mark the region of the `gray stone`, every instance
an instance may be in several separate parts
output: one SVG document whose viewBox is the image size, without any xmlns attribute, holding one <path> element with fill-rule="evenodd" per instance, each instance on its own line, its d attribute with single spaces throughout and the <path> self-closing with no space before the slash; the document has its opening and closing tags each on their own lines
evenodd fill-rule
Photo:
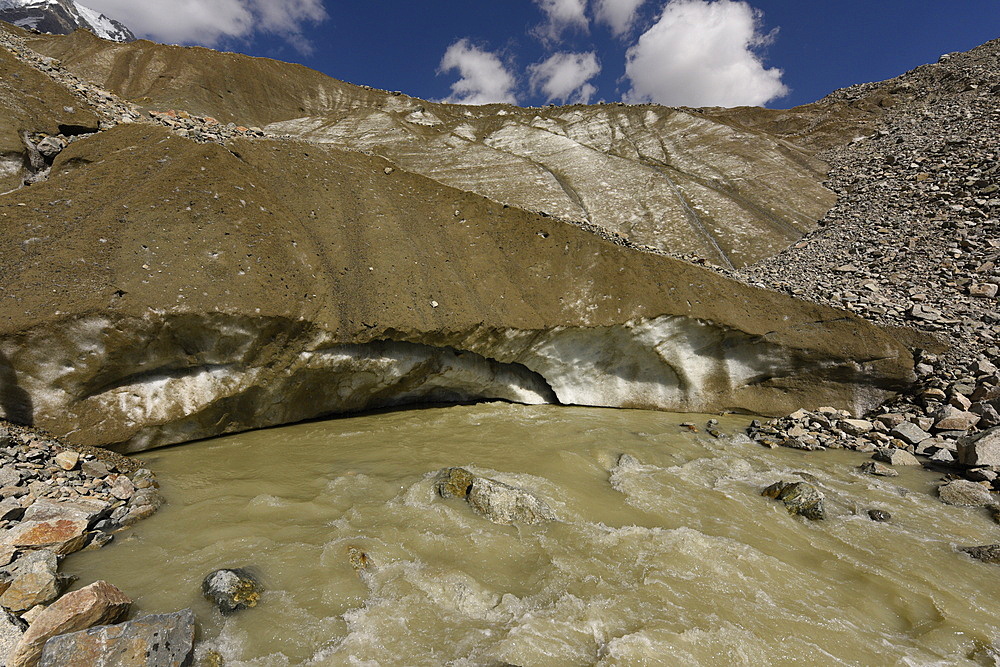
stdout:
<svg viewBox="0 0 1000 667">
<path fill-rule="evenodd" d="M 489 478 L 475 477 L 467 499 L 474 510 L 491 522 L 503 525 L 518 523 L 533 525 L 555 520 L 555 515 L 545 502 L 530 492 Z"/>
<path fill-rule="evenodd" d="M 11 466 L 3 466 L 0 470 L 0 487 L 12 486 L 16 486 L 20 484 L 22 480 L 22 473 Z"/>
<path fill-rule="evenodd" d="M 855 419 L 843 419 L 838 422 L 838 427 L 843 431 L 849 435 L 857 437 L 861 436 L 869 432 L 873 429 L 873 423 L 867 420 Z"/>
<path fill-rule="evenodd" d="M 12 653 L 14 649 L 19 642 L 27 626 L 15 616 L 4 609 L 0 609 L 0 665 L 6 665 L 8 656 Z"/>
<path fill-rule="evenodd" d="M 768 487 L 761 492 L 763 496 L 776 499 L 782 501 L 789 513 L 799 515 L 812 520 L 825 519 L 824 496 L 817 488 L 806 482 L 797 482 L 791 483 L 781 481 Z"/>
<path fill-rule="evenodd" d="M 96 460 L 85 460 L 81 466 L 82 472 L 89 477 L 102 478 L 107 476 L 111 473 L 104 461 Z"/>
<path fill-rule="evenodd" d="M 859 466 L 860 471 L 867 474 L 879 476 L 894 477 L 899 475 L 899 472 L 890 467 L 875 461 L 868 461 Z"/>
<path fill-rule="evenodd" d="M 954 480 L 938 487 L 938 493 L 941 500 L 946 503 L 952 505 L 975 506 L 983 506 L 992 504 L 996 500 L 989 490 L 981 484 L 966 480 Z"/>
<path fill-rule="evenodd" d="M 45 642 L 38 667 L 176 667 L 191 664 L 194 648 L 195 618 L 193 612 L 189 609 L 169 614 L 145 616 L 123 624 L 99 626 L 78 632 L 56 636 Z"/>
<path fill-rule="evenodd" d="M 953 463 L 955 460 L 953 454 L 948 450 L 943 448 L 937 450 L 934 454 L 929 457 L 931 461 L 942 463 Z"/>
<path fill-rule="evenodd" d="M 244 568 L 227 568 L 213 571 L 203 579 L 202 588 L 203 595 L 214 603 L 223 614 L 231 614 L 240 610 L 256 607 L 263 589 L 255 576 Z"/>
<path fill-rule="evenodd" d="M 39 153 L 44 157 L 50 160 L 60 153 L 67 145 L 66 141 L 59 137 L 55 136 L 48 136 L 41 140 L 36 146 Z"/>
<path fill-rule="evenodd" d="M 916 457 L 905 450 L 896 448 L 880 448 L 875 450 L 873 457 L 874 459 L 888 463 L 895 466 L 919 466 L 920 462 Z"/>
<path fill-rule="evenodd" d="M 915 424 L 908 422 L 904 422 L 891 429 L 890 434 L 902 440 L 908 444 L 915 445 L 924 440 L 932 436 Z"/>
<path fill-rule="evenodd" d="M 972 466 L 1000 466 L 1000 425 L 978 433 L 962 437 L 957 441 L 958 459 L 961 464 Z"/>
</svg>

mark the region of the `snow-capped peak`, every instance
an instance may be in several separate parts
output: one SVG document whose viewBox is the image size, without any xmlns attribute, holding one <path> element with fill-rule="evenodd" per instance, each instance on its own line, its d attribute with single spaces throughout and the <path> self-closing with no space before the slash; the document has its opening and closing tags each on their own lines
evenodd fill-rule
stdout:
<svg viewBox="0 0 1000 667">
<path fill-rule="evenodd" d="M 0 0 L 0 19 L 25 28 L 57 34 L 67 34 L 79 28 L 87 28 L 99 37 L 114 41 L 131 41 L 136 38 L 129 29 L 117 21 L 72 0 Z"/>
</svg>

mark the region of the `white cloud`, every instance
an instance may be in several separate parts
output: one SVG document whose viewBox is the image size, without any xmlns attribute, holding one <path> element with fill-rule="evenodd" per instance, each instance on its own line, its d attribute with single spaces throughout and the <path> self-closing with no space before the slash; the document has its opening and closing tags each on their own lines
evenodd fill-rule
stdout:
<svg viewBox="0 0 1000 667">
<path fill-rule="evenodd" d="M 644 4 L 645 0 L 597 0 L 596 9 L 596 20 L 609 26 L 615 36 L 621 36 L 630 30 L 635 21 L 639 7 Z"/>
<path fill-rule="evenodd" d="M 328 17 L 321 0 L 207 0 L 85 0 L 86 5 L 123 23 L 138 35 L 162 42 L 216 46 L 226 39 L 240 39 L 249 37 L 256 33 L 273 33 L 284 38 L 301 51 L 308 52 L 311 48 L 301 33 L 305 23 L 319 23 Z"/>
<path fill-rule="evenodd" d="M 529 66 L 530 84 L 533 91 L 541 90 L 547 97 L 547 101 L 559 100 L 562 104 L 566 102 L 588 104 L 596 92 L 596 88 L 587 82 L 602 70 L 595 53 L 575 53 L 561 52 L 554 54 L 543 62 Z"/>
<path fill-rule="evenodd" d="M 546 15 L 548 21 L 536 31 L 536 35 L 544 41 L 558 41 L 565 30 L 570 29 L 575 29 L 585 33 L 589 32 L 589 22 L 586 14 L 587 0 L 534 0 Z"/>
<path fill-rule="evenodd" d="M 446 73 L 457 69 L 461 78 L 451 85 L 452 94 L 442 101 L 449 103 L 477 105 L 501 102 L 513 104 L 517 103 L 514 91 L 515 79 L 496 55 L 471 44 L 468 39 L 462 39 L 450 46 L 444 54 L 439 69 L 439 73 Z"/>
<path fill-rule="evenodd" d="M 771 36 L 759 33 L 760 13 L 745 2 L 730 0 L 671 0 L 656 23 L 627 52 L 626 75 L 632 86 L 624 97 L 625 102 L 638 103 L 651 101 L 667 105 L 710 106 L 760 105 L 787 94 L 788 89 L 781 81 L 782 71 L 774 68 L 766 69 L 753 48 L 767 44 Z"/>
</svg>

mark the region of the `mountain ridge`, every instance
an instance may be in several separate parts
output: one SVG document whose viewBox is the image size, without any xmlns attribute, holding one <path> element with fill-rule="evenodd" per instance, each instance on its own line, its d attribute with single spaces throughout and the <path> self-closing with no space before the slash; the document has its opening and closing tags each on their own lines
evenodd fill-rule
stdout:
<svg viewBox="0 0 1000 667">
<path fill-rule="evenodd" d="M 53 34 L 67 34 L 82 28 L 91 31 L 95 36 L 112 41 L 123 42 L 133 41 L 137 38 L 128 28 L 121 23 L 72 0 L 0 0 L 0 19 L 20 27 Z"/>
</svg>

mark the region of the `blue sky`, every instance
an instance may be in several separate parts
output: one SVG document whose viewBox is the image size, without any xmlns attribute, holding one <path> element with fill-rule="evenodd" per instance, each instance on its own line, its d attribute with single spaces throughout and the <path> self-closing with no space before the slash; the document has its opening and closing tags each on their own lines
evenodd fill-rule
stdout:
<svg viewBox="0 0 1000 667">
<path fill-rule="evenodd" d="M 688 106 L 754 104 L 783 108 L 813 101 L 839 87 L 891 77 L 952 51 L 965 50 L 1000 36 L 1000 0 L 838 0 L 530 0 L 362 0 L 82 0 L 86 4 L 126 23 L 137 33 L 163 42 L 197 44 L 300 63 L 339 79 L 429 99 L 477 103 L 502 100 L 527 105 L 581 101 L 647 101 Z"/>
</svg>

